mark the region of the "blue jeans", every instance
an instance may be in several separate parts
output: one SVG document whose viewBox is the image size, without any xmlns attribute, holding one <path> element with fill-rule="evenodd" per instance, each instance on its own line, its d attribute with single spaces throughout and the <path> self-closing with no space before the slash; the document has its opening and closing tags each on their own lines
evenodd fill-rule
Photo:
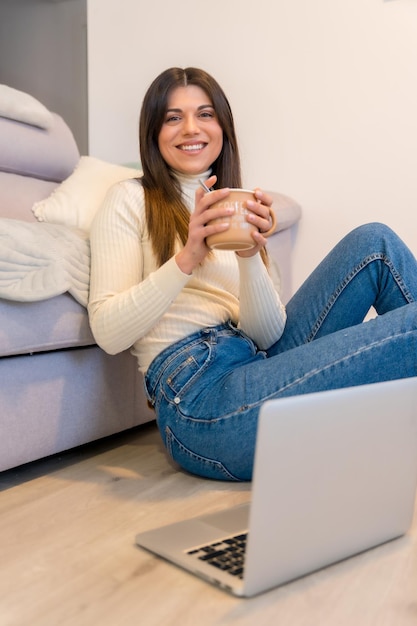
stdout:
<svg viewBox="0 0 417 626">
<path fill-rule="evenodd" d="M 187 471 L 208 478 L 226 480 L 251 480 L 252 474 L 258 414 L 261 404 L 269 399 L 406 377 L 417 376 L 417 262 L 408 248 L 388 227 L 375 223 L 362 226 L 352 231 L 333 249 L 301 287 L 287 305 L 287 323 L 282 338 L 266 351 L 260 351 L 252 340 L 230 323 L 203 329 L 167 348 L 153 360 L 146 375 L 145 383 L 148 396 L 156 410 L 158 424 L 164 444 L 172 458 Z M 378 317 L 363 323 L 364 318 L 372 305 L 377 312 Z"/>
</svg>

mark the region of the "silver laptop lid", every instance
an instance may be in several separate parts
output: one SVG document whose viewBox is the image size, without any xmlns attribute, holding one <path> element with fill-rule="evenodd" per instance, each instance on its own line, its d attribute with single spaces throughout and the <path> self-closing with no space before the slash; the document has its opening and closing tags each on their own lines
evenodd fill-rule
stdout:
<svg viewBox="0 0 417 626">
<path fill-rule="evenodd" d="M 244 593 L 250 595 L 295 578 L 403 534 L 408 530 L 412 520 L 417 477 L 417 378 L 406 379 L 281 399 L 265 403 L 260 412 L 245 572 Z"/>
</svg>

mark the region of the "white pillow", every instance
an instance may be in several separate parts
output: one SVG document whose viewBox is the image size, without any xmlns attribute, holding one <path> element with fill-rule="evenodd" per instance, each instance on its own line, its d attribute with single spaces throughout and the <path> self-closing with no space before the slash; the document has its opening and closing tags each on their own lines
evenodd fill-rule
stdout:
<svg viewBox="0 0 417 626">
<path fill-rule="evenodd" d="M 2 84 L 0 87 L 0 116 L 8 118 L 44 129 L 48 129 L 53 124 L 53 117 L 51 112 L 42 104 L 32 96 L 26 93 Z"/>
<path fill-rule="evenodd" d="M 113 164 L 88 156 L 82 156 L 73 173 L 53 191 L 49 197 L 34 204 L 32 210 L 37 220 L 74 227 L 89 231 L 95 214 L 101 205 L 108 190 L 115 183 L 131 178 L 135 178 L 142 175 L 141 170 Z"/>
</svg>

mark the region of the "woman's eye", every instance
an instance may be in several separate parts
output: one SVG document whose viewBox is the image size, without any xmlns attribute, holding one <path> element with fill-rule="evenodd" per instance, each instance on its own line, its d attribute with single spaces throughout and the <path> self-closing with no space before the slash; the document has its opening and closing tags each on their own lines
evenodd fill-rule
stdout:
<svg viewBox="0 0 417 626">
<path fill-rule="evenodd" d="M 180 120 L 181 119 L 179 115 L 170 115 L 170 116 L 166 118 L 165 123 L 174 123 Z"/>
<path fill-rule="evenodd" d="M 213 120 L 216 116 L 214 111 L 210 109 L 202 110 L 196 113 L 196 118 L 203 120 Z M 166 117 L 165 124 L 177 124 L 182 122 L 184 118 L 182 114 L 178 113 L 169 113 Z"/>
</svg>

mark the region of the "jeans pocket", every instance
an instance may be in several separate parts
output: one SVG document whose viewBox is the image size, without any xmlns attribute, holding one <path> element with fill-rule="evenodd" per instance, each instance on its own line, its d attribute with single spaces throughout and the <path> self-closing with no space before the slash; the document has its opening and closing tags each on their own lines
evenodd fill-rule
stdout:
<svg viewBox="0 0 417 626">
<path fill-rule="evenodd" d="M 225 466 L 219 461 L 205 457 L 195 453 L 188 448 L 181 442 L 177 438 L 169 427 L 165 427 L 165 433 L 167 450 L 173 460 L 184 469 L 189 472 L 205 478 L 227 481 L 240 481 L 240 479 L 229 472 Z"/>
<path fill-rule="evenodd" d="M 177 397 L 186 392 L 191 386 L 201 375 L 212 361 L 215 350 L 215 346 L 205 341 L 199 341 L 190 346 L 186 346 L 182 351 L 177 354 L 167 369 L 164 387 L 167 399 L 172 400 L 173 397 Z"/>
</svg>

